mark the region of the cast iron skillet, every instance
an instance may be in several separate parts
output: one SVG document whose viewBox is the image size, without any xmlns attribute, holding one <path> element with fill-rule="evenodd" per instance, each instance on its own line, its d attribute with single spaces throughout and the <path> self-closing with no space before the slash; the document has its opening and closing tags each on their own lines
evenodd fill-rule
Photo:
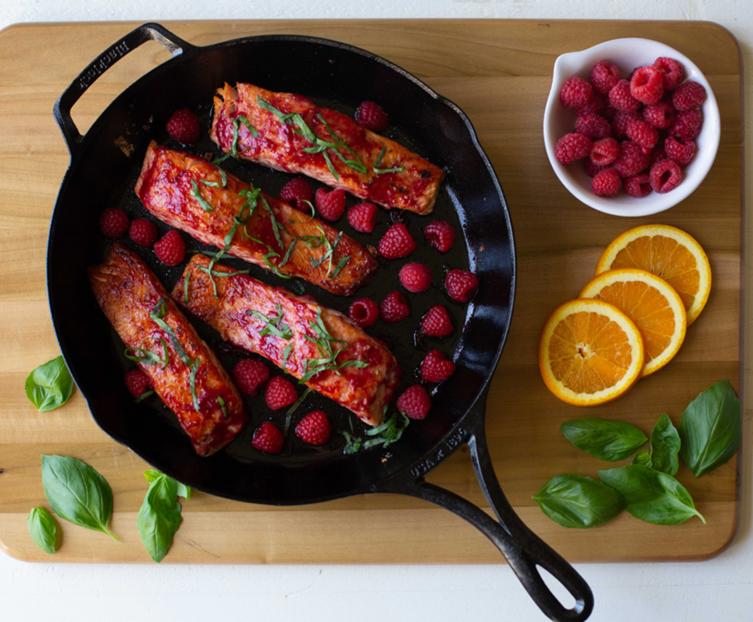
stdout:
<svg viewBox="0 0 753 622">
<path fill-rule="evenodd" d="M 63 93 L 53 109 L 72 156 L 53 212 L 48 246 L 47 273 L 51 315 L 63 355 L 100 428 L 159 469 L 180 480 L 212 494 L 250 502 L 274 504 L 301 504 L 368 492 L 398 493 L 418 497 L 449 509 L 480 529 L 506 557 L 515 573 L 542 611 L 553 620 L 586 620 L 593 608 L 593 596 L 588 586 L 574 569 L 522 523 L 510 506 L 494 473 L 484 434 L 484 406 L 487 387 L 501 353 L 510 323 L 515 283 L 515 253 L 510 219 L 502 189 L 468 119 L 461 110 L 402 69 L 368 52 L 337 42 L 309 37 L 282 35 L 250 37 L 204 47 L 191 45 L 157 24 L 146 24 L 125 35 L 90 64 Z M 459 335 L 454 354 L 458 372 L 435 392 L 433 413 L 426 421 L 410 426 L 399 443 L 346 456 L 340 450 L 297 452 L 270 458 L 248 450 L 248 433 L 211 458 L 198 458 L 183 434 L 159 404 L 134 404 L 123 387 L 121 348 L 87 287 L 86 267 L 100 261 L 102 250 L 96 231 L 98 215 L 105 206 L 119 204 L 134 214 L 143 212 L 131 189 L 149 139 L 158 138 L 169 114 L 178 107 L 207 105 L 217 85 L 240 80 L 253 82 L 271 89 L 305 93 L 320 101 L 351 111 L 361 99 L 376 99 L 391 112 L 395 137 L 447 169 L 447 178 L 435 212 L 462 227 L 463 239 L 454 255 L 442 259 L 452 265 L 470 265 L 480 278 L 481 288 L 470 306 L 451 305 Z M 116 98 L 83 137 L 70 117 L 71 107 L 103 71 L 148 40 L 157 40 L 175 56 L 137 81 Z M 497 519 L 454 493 L 426 482 L 423 476 L 462 444 L 467 442 L 479 483 Z M 286 176 L 249 163 L 231 163 L 232 171 L 275 193 Z M 416 363 L 425 344 L 412 345 L 413 334 L 381 334 L 407 369 Z M 387 265 L 362 292 L 380 298 L 394 286 L 395 267 Z M 542 579 L 538 567 L 544 568 L 560 581 L 576 601 L 571 609 L 562 606 Z M 205 327 L 197 327 L 226 363 L 238 355 Z M 344 310 L 348 301 L 304 285 L 323 304 Z M 141 252 L 169 287 L 178 277 L 179 269 L 166 270 L 157 265 L 149 253 Z M 412 215 L 401 215 L 419 239 L 424 220 Z M 432 250 L 419 248 L 417 256 L 442 271 Z M 446 300 L 438 289 L 429 295 L 423 305 Z M 275 283 L 275 277 L 260 271 L 253 275 Z M 412 327 L 423 309 L 417 308 L 409 323 Z"/>
</svg>

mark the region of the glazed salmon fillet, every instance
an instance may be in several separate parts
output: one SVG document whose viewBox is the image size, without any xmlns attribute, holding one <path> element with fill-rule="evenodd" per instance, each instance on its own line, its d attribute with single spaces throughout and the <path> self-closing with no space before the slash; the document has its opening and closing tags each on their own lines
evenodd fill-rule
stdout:
<svg viewBox="0 0 753 622">
<path fill-rule="evenodd" d="M 214 111 L 210 137 L 224 152 L 286 172 L 300 173 L 388 208 L 396 208 L 424 215 L 432 212 L 443 176 L 441 169 L 398 143 L 358 125 L 351 117 L 332 109 L 318 106 L 305 96 L 269 91 L 251 84 L 239 83 L 234 86 L 227 84 L 217 90 L 214 100 Z"/>
<path fill-rule="evenodd" d="M 294 295 L 283 289 L 265 284 L 245 274 L 234 274 L 231 268 L 215 264 L 214 271 L 231 275 L 216 278 L 216 297 L 209 276 L 209 258 L 196 254 L 187 265 L 173 292 L 173 297 L 190 312 L 216 329 L 225 340 L 264 357 L 312 389 L 346 407 L 367 424 L 376 425 L 382 422 L 385 409 L 392 399 L 400 373 L 396 359 L 383 343 L 368 335 L 339 312 L 321 307 L 311 299 Z"/>
<path fill-rule="evenodd" d="M 207 456 L 217 451 L 236 437 L 246 423 L 242 400 L 228 376 L 208 346 L 199 336 L 159 281 L 140 257 L 121 244 L 115 244 L 109 250 L 103 263 L 89 269 L 89 280 L 98 304 L 126 346 L 126 355 L 137 362 L 150 379 L 155 392 L 176 417 L 190 439 L 197 454 Z"/>
<path fill-rule="evenodd" d="M 147 150 L 140 175 L 135 186 L 135 192 L 147 210 L 160 220 L 187 233 L 198 240 L 222 249 L 229 254 L 260 266 L 284 278 L 300 277 L 334 294 L 350 295 L 377 269 L 377 262 L 365 247 L 338 230 L 233 176 L 214 164 L 193 155 L 159 146 L 152 141 Z"/>
</svg>

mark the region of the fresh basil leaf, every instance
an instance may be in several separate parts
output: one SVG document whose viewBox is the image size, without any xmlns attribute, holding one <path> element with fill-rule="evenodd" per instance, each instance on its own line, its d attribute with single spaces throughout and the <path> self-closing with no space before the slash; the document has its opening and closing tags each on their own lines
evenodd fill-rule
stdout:
<svg viewBox="0 0 753 622">
<path fill-rule="evenodd" d="M 111 487 L 102 475 L 85 462 L 69 456 L 42 455 L 42 481 L 45 493 L 53 512 L 62 518 L 80 526 L 100 531 L 116 539 L 118 538 L 109 530 L 109 524 L 112 513 L 113 500 Z"/>
<path fill-rule="evenodd" d="M 49 554 L 54 554 L 58 549 L 60 545 L 60 532 L 57 523 L 54 518 L 46 508 L 40 506 L 32 509 L 29 514 L 27 522 L 29 531 L 33 541 L 44 551 Z"/>
<path fill-rule="evenodd" d="M 178 501 L 178 494 L 187 499 L 190 495 L 190 489 L 172 478 L 157 471 L 145 471 L 145 476 L 150 483 L 137 517 L 137 525 L 143 544 L 154 561 L 159 562 L 165 557 L 172 545 L 174 536 L 182 522 L 181 507 Z"/>
<path fill-rule="evenodd" d="M 634 458 L 632 463 L 649 467 L 653 466 L 652 465 L 651 456 L 649 452 L 643 451 L 636 454 Z"/>
<path fill-rule="evenodd" d="M 625 422 L 609 420 L 596 417 L 590 417 L 564 422 L 561 426 L 561 431 L 567 440 L 580 449 L 600 459 L 611 461 L 618 461 L 628 457 L 648 441 L 646 436 L 640 429 L 633 425 Z"/>
<path fill-rule="evenodd" d="M 679 454 L 681 445 L 681 441 L 676 428 L 667 414 L 662 414 L 659 418 L 652 431 L 650 437 L 650 464 L 646 465 L 673 476 L 677 473 L 679 467 Z"/>
<path fill-rule="evenodd" d="M 592 477 L 573 475 L 558 475 L 551 478 L 533 497 L 547 516 L 562 526 L 570 528 L 585 528 L 600 525 L 614 518 L 624 507 L 624 501 L 618 492 Z"/>
<path fill-rule="evenodd" d="M 177 487 L 177 495 L 186 499 L 190 499 L 192 492 L 191 487 L 176 480 L 175 479 Z M 144 476 L 147 482 L 151 483 L 161 477 L 168 477 L 160 471 L 154 469 L 150 469 L 144 472 Z"/>
<path fill-rule="evenodd" d="M 25 391 L 28 398 L 40 412 L 47 412 L 55 409 L 65 404 L 72 395 L 74 387 L 72 378 L 66 366 L 62 356 L 58 356 L 33 370 L 27 377 L 25 383 Z"/>
<path fill-rule="evenodd" d="M 695 515 L 705 524 L 705 519 L 698 511 L 689 492 L 680 482 L 670 475 L 639 464 L 634 464 L 600 471 L 598 476 L 606 484 L 620 493 L 626 502 L 626 509 L 635 517 L 650 523 L 665 525 L 682 523 Z"/>
<path fill-rule="evenodd" d="M 680 426 L 680 434 L 682 438 L 682 459 L 696 476 L 701 476 L 729 460 L 739 448 L 741 436 L 741 423 L 740 402 L 730 382 L 727 380 L 716 383 L 698 395 L 686 408 L 682 416 Z"/>
</svg>

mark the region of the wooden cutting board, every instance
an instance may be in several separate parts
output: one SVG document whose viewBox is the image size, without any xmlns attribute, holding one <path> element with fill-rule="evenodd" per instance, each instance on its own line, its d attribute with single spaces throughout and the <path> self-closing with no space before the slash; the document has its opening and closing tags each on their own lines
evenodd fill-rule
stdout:
<svg viewBox="0 0 753 622">
<path fill-rule="evenodd" d="M 655 527 L 624 515 L 602 529 L 566 530 L 549 521 L 531 500 L 531 495 L 553 474 L 567 472 L 594 474 L 603 464 L 568 445 L 557 429 L 564 418 L 591 414 L 630 420 L 648 431 L 661 411 L 677 420 L 683 408 L 698 392 L 722 377 L 741 382 L 741 77 L 738 45 L 728 31 L 711 23 L 661 22 L 381 20 L 373 21 L 231 21 L 166 23 L 181 37 L 200 45 L 252 34 L 295 33 L 325 36 L 363 47 L 402 65 L 467 111 L 501 179 L 510 204 L 518 243 L 519 285 L 512 332 L 491 389 L 488 407 L 488 433 L 496 470 L 510 499 L 531 528 L 573 561 L 671 560 L 708 557 L 720 551 L 735 533 L 738 466 L 734 460 L 699 480 L 685 470 L 679 474 L 709 521 L 705 526 L 695 520 L 676 527 Z M 14 25 L 0 34 L 0 345 L 0 539 L 7 553 L 26 560 L 147 562 L 134 522 L 145 490 L 142 472 L 148 465 L 97 429 L 79 394 L 64 408 L 39 415 L 24 397 L 23 382 L 29 370 L 58 354 L 47 307 L 44 265 L 48 221 L 69 156 L 51 114 L 53 101 L 90 60 L 137 24 L 130 23 Z M 676 209 L 654 218 L 630 220 L 602 215 L 578 203 L 557 181 L 545 158 L 540 122 L 556 55 L 624 35 L 662 40 L 692 58 L 709 78 L 721 106 L 722 136 L 716 163 L 702 187 Z M 559 303 L 575 295 L 588 278 L 604 245 L 625 228 L 646 222 L 667 222 L 692 232 L 710 253 L 715 285 L 706 312 L 692 328 L 677 359 L 616 403 L 586 412 L 560 403 L 545 390 L 534 363 L 538 334 L 548 313 Z M 334 562 L 447 563 L 500 562 L 500 556 L 479 533 L 449 512 L 400 496 L 364 496 L 302 507 L 271 508 L 196 494 L 185 506 L 185 520 L 167 560 L 173 562 Z M 86 460 L 107 476 L 115 492 L 114 530 L 122 542 L 65 523 L 63 547 L 53 559 L 36 549 L 25 530 L 28 509 L 44 501 L 38 461 L 41 453 L 66 453 Z M 74 108 L 76 122 L 84 131 L 118 92 L 168 56 L 162 47 L 151 42 L 110 69 Z M 483 502 L 464 449 L 439 466 L 429 478 L 478 503 Z"/>
</svg>

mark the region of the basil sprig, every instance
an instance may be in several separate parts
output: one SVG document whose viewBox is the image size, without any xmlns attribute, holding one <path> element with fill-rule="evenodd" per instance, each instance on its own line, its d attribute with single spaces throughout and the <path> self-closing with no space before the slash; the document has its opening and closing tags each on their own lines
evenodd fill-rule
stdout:
<svg viewBox="0 0 753 622">
<path fill-rule="evenodd" d="M 386 447 L 398 441 L 411 421 L 402 413 L 393 413 L 390 417 L 385 419 L 383 423 L 378 426 L 369 429 L 365 431 L 363 436 L 359 437 L 346 431 L 341 432 L 344 437 L 346 442 L 342 452 L 345 454 L 352 454 L 378 446 Z"/>
<path fill-rule="evenodd" d="M 616 490 L 591 477 L 576 475 L 558 475 L 553 477 L 532 497 L 547 516 L 562 526 L 570 528 L 585 528 L 600 525 L 610 520 L 619 514 L 625 506 L 624 500 Z"/>
<path fill-rule="evenodd" d="M 110 531 L 109 525 L 112 514 L 113 500 L 111 487 L 102 475 L 85 462 L 69 456 L 51 455 L 42 455 L 42 481 L 45 494 L 54 513 L 64 519 L 77 525 L 102 532 L 116 539 L 118 538 Z"/>
<path fill-rule="evenodd" d="M 137 526 L 142 541 L 147 551 L 154 561 L 159 562 L 165 557 L 173 543 L 175 534 L 182 522 L 181 507 L 177 497 L 190 498 L 191 489 L 170 477 L 158 471 L 150 470 L 143 473 L 149 485 L 137 517 Z"/>
<path fill-rule="evenodd" d="M 683 413 L 680 425 L 680 434 L 682 438 L 682 459 L 696 476 L 701 476 L 729 460 L 736 452 L 740 444 L 741 428 L 740 402 L 730 382 L 727 380 L 716 383 L 698 395 L 687 407 Z"/>
<path fill-rule="evenodd" d="M 647 459 L 642 458 L 637 462 L 673 476 L 677 473 L 679 466 L 679 456 L 681 441 L 676 428 L 667 414 L 662 414 L 652 430 L 650 438 L 650 450 Z"/>
<path fill-rule="evenodd" d="M 631 455 L 648 440 L 646 435 L 634 425 L 624 422 L 591 417 L 564 422 L 561 426 L 561 431 L 565 438 L 578 448 L 598 458 L 609 461 L 619 461 Z"/>
<path fill-rule="evenodd" d="M 40 506 L 32 509 L 29 514 L 27 521 L 28 529 L 32 539 L 42 550 L 49 554 L 54 554 L 58 549 L 60 545 L 60 532 L 57 522 L 46 508 Z"/>
<path fill-rule="evenodd" d="M 34 369 L 27 377 L 25 383 L 25 392 L 27 397 L 40 412 L 47 412 L 58 408 L 66 403 L 70 398 L 74 389 L 72 378 L 61 355 Z"/>
</svg>

